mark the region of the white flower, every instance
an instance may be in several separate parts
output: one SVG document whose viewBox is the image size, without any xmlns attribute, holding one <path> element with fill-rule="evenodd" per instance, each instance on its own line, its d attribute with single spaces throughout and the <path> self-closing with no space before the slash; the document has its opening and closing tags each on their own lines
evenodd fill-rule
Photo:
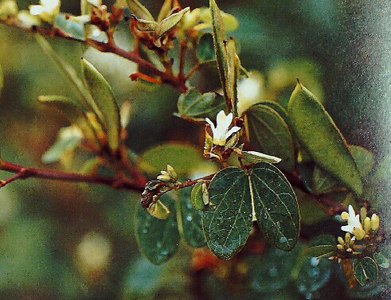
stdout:
<svg viewBox="0 0 391 300">
<path fill-rule="evenodd" d="M 348 221 L 348 225 L 342 226 L 341 229 L 342 230 L 346 232 L 353 233 L 353 229 L 356 228 L 361 228 L 362 230 L 362 225 L 359 220 L 360 216 L 355 214 L 355 212 L 352 206 L 350 204 L 348 208 L 349 213 L 347 214 L 346 212 L 342 213 L 342 219 L 346 220 Z"/>
<path fill-rule="evenodd" d="M 234 133 L 239 131 L 241 128 L 237 126 L 233 126 L 230 130 L 229 128 L 231 125 L 233 118 L 232 112 L 227 115 L 226 116 L 223 110 L 221 110 L 217 115 L 217 123 L 216 128 L 212 121 L 208 118 L 205 119 L 206 121 L 211 127 L 213 134 L 213 144 L 221 146 L 223 146 L 226 144 L 226 140 Z"/>
<path fill-rule="evenodd" d="M 60 0 L 40 0 L 40 5 L 32 5 L 29 7 L 31 15 L 38 16 L 42 19 L 47 22 L 52 23 L 55 15 L 59 14 L 60 10 L 60 6 L 61 4 Z"/>
<path fill-rule="evenodd" d="M 348 225 L 343 226 L 342 225 L 341 230 L 348 232 L 352 234 L 359 240 L 363 239 L 365 235 L 365 232 L 360 221 L 360 216 L 355 214 L 355 212 L 352 206 L 350 204 L 348 208 L 349 213 L 343 212 L 341 215 L 342 219 L 348 221 Z"/>
</svg>

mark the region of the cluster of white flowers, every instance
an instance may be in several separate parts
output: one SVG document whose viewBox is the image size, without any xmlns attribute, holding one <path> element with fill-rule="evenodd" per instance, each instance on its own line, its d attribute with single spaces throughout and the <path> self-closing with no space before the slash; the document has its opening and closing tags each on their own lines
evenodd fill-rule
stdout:
<svg viewBox="0 0 391 300">
<path fill-rule="evenodd" d="M 237 126 L 234 126 L 230 129 L 233 118 L 232 112 L 225 116 L 225 112 L 222 110 L 217 114 L 216 121 L 217 122 L 216 127 L 215 127 L 214 123 L 208 118 L 205 119 L 206 121 L 211 127 L 213 135 L 213 144 L 220 146 L 224 146 L 225 145 L 228 138 L 234 133 L 238 132 L 241 128 Z"/>
<path fill-rule="evenodd" d="M 341 230 L 352 234 L 355 236 L 351 239 L 353 240 L 355 239 L 360 240 L 364 238 L 366 234 L 372 231 L 374 232 L 378 230 L 380 223 L 379 217 L 374 213 L 371 218 L 367 217 L 365 212 L 363 219 L 363 225 L 360 221 L 360 215 L 356 215 L 353 207 L 349 204 L 348 212 L 344 212 L 340 215 L 342 219 L 348 222 L 348 224 L 341 227 Z"/>
</svg>

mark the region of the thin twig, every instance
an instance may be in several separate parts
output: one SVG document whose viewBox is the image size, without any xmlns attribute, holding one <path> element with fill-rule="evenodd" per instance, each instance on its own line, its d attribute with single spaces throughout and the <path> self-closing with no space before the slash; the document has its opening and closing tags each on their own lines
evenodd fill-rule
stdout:
<svg viewBox="0 0 391 300">
<path fill-rule="evenodd" d="M 95 175 L 82 174 L 71 172 L 65 172 L 56 170 L 25 167 L 2 160 L 0 160 L 0 170 L 11 172 L 16 174 L 9 178 L 0 182 L 0 187 L 19 179 L 36 178 L 65 181 L 74 182 L 81 182 L 99 184 L 106 185 L 118 189 L 125 189 L 140 192 L 144 191 L 144 182 L 137 182 L 126 178 L 110 177 Z"/>
<path fill-rule="evenodd" d="M 140 57 L 137 50 L 135 51 L 126 51 L 120 48 L 113 42 L 109 43 L 105 43 L 90 39 L 83 40 L 77 39 L 56 28 L 52 30 L 36 26 L 30 27 L 21 27 L 17 20 L 11 18 L 6 19 L 0 19 L 0 24 L 3 24 L 21 29 L 27 32 L 39 33 L 46 36 L 57 37 L 89 45 L 102 52 L 106 52 L 115 54 L 126 59 L 135 63 L 141 68 L 161 78 L 163 82 L 173 86 L 182 92 L 187 90 L 185 83 L 185 81 L 173 75 L 166 72 L 160 70 L 155 66 L 151 63 Z"/>
</svg>

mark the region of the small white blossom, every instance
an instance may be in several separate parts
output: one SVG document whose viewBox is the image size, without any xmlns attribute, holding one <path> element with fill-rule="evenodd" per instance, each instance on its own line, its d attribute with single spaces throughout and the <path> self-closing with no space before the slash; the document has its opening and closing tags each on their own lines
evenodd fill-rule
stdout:
<svg viewBox="0 0 391 300">
<path fill-rule="evenodd" d="M 342 230 L 346 232 L 353 233 L 353 229 L 355 228 L 359 228 L 362 229 L 362 225 L 359 218 L 360 218 L 360 216 L 355 214 L 355 212 L 352 206 L 350 204 L 348 208 L 349 213 L 348 215 L 346 214 L 343 215 L 343 219 L 346 219 L 347 217 L 348 225 L 342 226 L 341 229 Z"/>
<path fill-rule="evenodd" d="M 223 110 L 221 110 L 217 115 L 217 123 L 216 128 L 212 121 L 208 118 L 205 119 L 206 121 L 211 127 L 213 135 L 213 144 L 221 146 L 225 145 L 227 140 L 233 133 L 238 132 L 241 128 L 237 126 L 232 126 L 234 127 L 230 128 L 233 118 L 232 112 L 227 115 L 226 116 Z"/>
<path fill-rule="evenodd" d="M 356 236 L 352 239 L 353 241 L 356 237 L 359 241 L 360 240 L 365 237 L 365 232 L 360 221 L 360 216 L 355 214 L 355 212 L 352 206 L 350 204 L 348 208 L 349 213 L 345 212 L 341 214 L 342 219 L 343 219 L 348 221 L 348 225 L 343 226 L 342 225 L 341 230 L 348 232 Z"/>
</svg>

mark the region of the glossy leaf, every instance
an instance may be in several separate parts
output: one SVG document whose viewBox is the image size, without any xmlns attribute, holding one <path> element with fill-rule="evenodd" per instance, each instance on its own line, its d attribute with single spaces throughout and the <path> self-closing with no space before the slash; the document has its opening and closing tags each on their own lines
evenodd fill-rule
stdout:
<svg viewBox="0 0 391 300">
<path fill-rule="evenodd" d="M 313 181 L 313 191 L 317 193 L 325 193 L 329 192 L 335 188 L 339 188 L 338 187 L 339 182 L 327 173 L 320 168 L 315 166 L 314 170 L 312 183 Z"/>
<path fill-rule="evenodd" d="M 356 259 L 353 264 L 353 268 L 354 274 L 358 282 L 363 286 L 374 281 L 378 279 L 378 267 L 376 263 L 372 258 L 368 257 L 365 257 L 361 259 Z"/>
<path fill-rule="evenodd" d="M 85 34 L 84 23 L 80 21 L 76 21 L 75 19 L 72 19 L 65 15 L 67 14 L 60 14 L 56 15 L 54 23 L 54 26 L 75 39 L 81 40 L 85 40 Z"/>
<path fill-rule="evenodd" d="M 197 57 L 200 63 L 201 62 L 212 61 L 216 59 L 216 57 L 214 49 L 213 37 L 211 34 L 207 33 L 201 36 L 197 44 L 196 53 Z"/>
<path fill-rule="evenodd" d="M 304 148 L 311 156 L 317 164 L 329 172 L 331 175 L 339 180 L 358 195 L 362 194 L 362 181 L 355 162 L 341 133 L 330 116 L 315 96 L 299 83 L 298 83 L 289 101 L 288 112 L 291 126 L 295 134 Z"/>
<path fill-rule="evenodd" d="M 326 285 L 329 280 L 331 276 L 331 272 L 332 262 L 327 259 L 322 259 L 314 257 L 309 258 L 305 258 L 302 260 L 300 269 L 298 275 L 296 279 L 296 286 L 299 292 L 307 297 L 320 289 Z"/>
<path fill-rule="evenodd" d="M 192 203 L 190 199 L 192 191 L 191 187 L 180 189 L 179 193 L 180 203 L 182 216 L 183 230 L 183 235 L 187 243 L 192 247 L 202 247 L 206 245 L 205 236 L 202 227 L 202 216 L 201 211 L 197 210 L 193 208 Z"/>
<path fill-rule="evenodd" d="M 219 111 L 224 110 L 226 106 L 224 98 L 214 93 L 209 93 L 201 94 L 196 88 L 191 88 L 185 93 L 180 95 L 177 106 L 178 106 L 179 115 L 188 117 L 197 118 L 201 118 L 203 119 L 207 117 L 213 119 L 214 119 Z"/>
<path fill-rule="evenodd" d="M 216 3 L 215 0 L 210 0 L 210 9 L 212 20 L 212 29 L 214 44 L 218 70 L 221 83 L 225 98 L 228 99 L 227 80 L 227 54 L 224 48 L 224 41 L 226 38 L 225 31 L 222 19 L 221 12 Z"/>
<path fill-rule="evenodd" d="M 91 125 L 86 115 L 81 107 L 70 99 L 66 97 L 62 96 L 53 95 L 51 96 L 39 96 L 38 99 L 41 103 L 49 107 L 53 107 L 61 113 L 65 115 L 66 118 L 70 121 L 72 125 L 77 125 L 82 131 L 85 137 L 91 139 L 95 139 L 95 134 Z"/>
<path fill-rule="evenodd" d="M 111 150 L 115 151 L 119 148 L 121 140 L 120 137 L 120 117 L 119 108 L 117 104 L 112 90 L 109 84 L 106 80 L 91 63 L 89 63 L 86 59 L 82 58 L 82 70 L 84 82 L 88 87 L 97 106 L 102 115 L 107 135 L 108 143 Z"/>
<path fill-rule="evenodd" d="M 134 13 L 136 16 L 138 18 L 151 21 L 155 21 L 153 17 L 147 8 L 141 4 L 138 0 L 127 0 L 128 5 L 132 13 Z"/>
<path fill-rule="evenodd" d="M 273 109 L 262 104 L 255 104 L 245 112 L 245 121 L 246 131 L 249 135 L 250 142 L 255 150 L 281 158 L 282 162 L 278 165 L 287 170 L 293 170 L 295 161 L 292 136 L 287 125 L 281 116 Z"/>
<path fill-rule="evenodd" d="M 147 172 L 151 174 L 155 174 L 160 173 L 161 170 L 166 170 L 167 164 L 171 165 L 178 174 L 185 174 L 191 172 L 191 169 L 196 168 L 199 164 L 203 162 L 203 158 L 198 149 L 192 146 L 186 144 L 176 143 L 166 143 L 153 147 L 142 154 L 139 161 L 141 168 Z"/>
<path fill-rule="evenodd" d="M 203 227 L 208 245 L 214 254 L 220 258 L 225 259 L 230 259 L 244 246 L 250 233 L 252 225 L 252 213 L 251 198 L 247 174 L 241 169 L 234 167 L 229 167 L 219 172 L 214 176 L 209 185 L 209 192 L 211 204 L 203 212 Z"/>
<path fill-rule="evenodd" d="M 161 21 L 157 24 L 155 32 L 156 32 L 156 37 L 158 38 L 165 34 L 167 32 L 174 27 L 180 22 L 183 17 L 190 9 L 191 8 L 187 7 L 183 9 L 176 13 L 174 13 Z"/>
<path fill-rule="evenodd" d="M 298 240 L 300 225 L 299 209 L 295 194 L 289 182 L 279 169 L 268 163 L 258 163 L 249 170 L 250 174 L 249 178 L 254 207 L 259 226 L 267 241 L 272 245 L 283 250 L 288 251 L 294 248 Z"/>
<path fill-rule="evenodd" d="M 191 203 L 194 209 L 199 210 L 201 210 L 205 207 L 202 195 L 202 184 L 200 181 L 193 186 L 191 193 Z"/>
<path fill-rule="evenodd" d="M 158 219 L 152 216 L 142 209 L 142 208 L 139 204 L 137 214 L 137 226 L 136 231 L 137 239 L 141 253 L 145 255 L 152 263 L 159 265 L 167 261 L 176 253 L 180 239 L 177 220 L 175 212 L 170 214 L 167 219 L 163 220 Z M 170 211 L 175 211 L 175 207 L 174 200 L 168 195 L 161 196 L 161 201 L 168 207 Z"/>
</svg>

